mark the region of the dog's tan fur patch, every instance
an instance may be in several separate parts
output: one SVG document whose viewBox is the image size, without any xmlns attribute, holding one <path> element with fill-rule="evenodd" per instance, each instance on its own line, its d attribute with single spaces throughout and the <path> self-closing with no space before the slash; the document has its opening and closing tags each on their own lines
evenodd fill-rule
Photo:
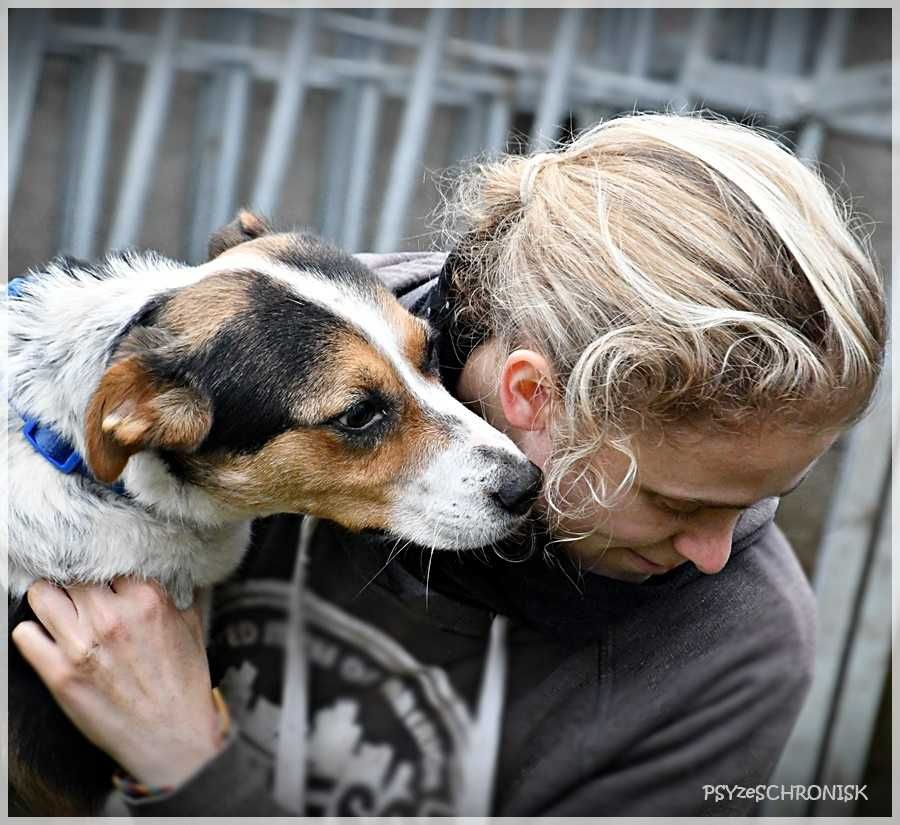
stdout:
<svg viewBox="0 0 900 825">
<path fill-rule="evenodd" d="M 438 423 L 432 421 L 398 378 L 389 362 L 365 341 L 348 333 L 336 338 L 333 353 L 321 377 L 322 392 L 298 401 L 296 416 L 299 421 L 321 422 L 341 413 L 359 389 L 374 388 L 400 406 L 398 420 L 380 443 L 370 449 L 356 447 L 328 426 L 300 426 L 278 435 L 254 454 L 223 457 L 212 466 L 193 466 L 202 476 L 198 483 L 241 512 L 299 512 L 335 519 L 351 529 L 388 529 L 396 483 L 419 471 L 425 456 L 415 450 L 438 450 L 446 446 L 449 436 Z"/>
<path fill-rule="evenodd" d="M 318 249 L 318 244 L 312 240 L 307 241 L 302 236 L 290 233 L 268 233 L 242 243 L 227 250 L 223 255 L 227 255 L 233 253 L 243 255 L 250 253 L 260 255 L 267 261 L 277 261 L 282 260 L 294 253 L 308 251 L 312 257 Z"/>
<path fill-rule="evenodd" d="M 380 297 L 381 309 L 390 326 L 401 343 L 401 351 L 414 370 L 420 370 L 423 364 L 428 340 L 428 328 L 426 323 L 407 312 L 391 294 L 386 291 Z"/>
<path fill-rule="evenodd" d="M 118 360 L 106 371 L 88 405 L 85 425 L 86 459 L 97 480 L 110 484 L 117 479 L 131 456 L 147 448 L 160 448 L 190 452 L 198 446 L 209 431 L 212 420 L 209 402 L 190 388 L 160 385 L 155 381 L 135 354 Z"/>
<path fill-rule="evenodd" d="M 199 347 L 216 336 L 222 328 L 237 316 L 249 310 L 252 304 L 248 292 L 249 280 L 238 273 L 222 273 L 207 277 L 195 284 L 180 290 L 168 301 L 161 314 L 161 320 L 167 329 L 176 334 L 180 340 L 194 347 Z"/>
</svg>

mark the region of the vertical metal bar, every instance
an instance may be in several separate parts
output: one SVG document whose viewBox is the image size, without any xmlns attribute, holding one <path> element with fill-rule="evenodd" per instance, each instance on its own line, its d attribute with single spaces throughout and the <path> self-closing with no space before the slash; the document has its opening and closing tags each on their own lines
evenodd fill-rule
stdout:
<svg viewBox="0 0 900 825">
<path fill-rule="evenodd" d="M 77 96 L 75 104 L 78 110 L 73 114 L 78 123 L 71 128 L 70 175 L 65 201 L 64 215 L 59 247 L 63 251 L 78 257 L 89 258 L 96 254 L 97 230 L 101 213 L 116 85 L 117 59 L 113 50 L 97 49 L 85 69 L 83 94 Z M 103 12 L 102 26 L 109 30 L 115 30 L 120 25 L 122 13 L 120 9 L 108 9 Z"/>
<path fill-rule="evenodd" d="M 852 17 L 852 8 L 828 9 L 825 28 L 817 55 L 817 61 L 814 75 L 817 81 L 838 70 L 843 63 Z M 826 136 L 825 124 L 819 120 L 813 120 L 803 128 L 798 139 L 796 151 L 799 157 L 809 163 L 814 163 L 821 154 Z"/>
<path fill-rule="evenodd" d="M 23 10 L 15 15 L 16 31 L 9 34 L 17 40 L 16 61 L 10 65 L 9 88 L 10 96 L 8 113 L 9 121 L 8 172 L 8 205 L 12 203 L 21 169 L 23 151 L 38 88 L 42 68 L 49 14 L 46 10 Z"/>
<path fill-rule="evenodd" d="M 885 478 L 890 469 L 891 452 L 884 447 L 890 442 L 891 424 L 889 399 L 882 396 L 868 415 L 849 434 L 816 567 L 814 585 L 819 606 L 814 673 L 811 690 L 772 779 L 775 784 L 807 786 L 817 782 L 817 768 L 827 743 L 834 703 L 841 691 L 841 675 L 852 637 L 852 621 L 858 596 L 863 593 L 867 562 L 865 548 L 872 543 L 875 526 L 870 517 L 878 513 L 882 490 L 871 480 Z M 763 806 L 765 815 L 808 815 L 809 801 L 783 799 Z M 884 386 L 891 386 L 886 372 Z M 861 514 L 870 514 L 869 518 L 861 518 Z"/>
<path fill-rule="evenodd" d="M 595 39 L 591 60 L 598 66 L 609 68 L 615 66 L 615 59 L 619 10 L 614 8 L 608 8 L 596 11 Z"/>
<path fill-rule="evenodd" d="M 252 199 L 252 206 L 264 213 L 272 214 L 278 207 L 280 193 L 288 168 L 293 143 L 302 113 L 305 97 L 307 68 L 312 58 L 314 43 L 313 37 L 316 19 L 314 9 L 303 9 L 295 12 L 290 38 L 262 153 L 260 166 Z"/>
<path fill-rule="evenodd" d="M 146 72 L 141 99 L 133 127 L 114 219 L 108 245 L 114 249 L 129 246 L 137 241 L 158 147 L 165 121 L 175 72 L 175 51 L 181 17 L 181 10 L 167 9 L 161 13 L 160 24 L 152 57 Z"/>
<path fill-rule="evenodd" d="M 716 21 L 716 9 L 694 9 L 691 25 L 681 69 L 670 106 L 676 111 L 691 107 L 693 100 L 693 87 L 694 79 L 699 76 L 706 66 L 710 40 Z"/>
<path fill-rule="evenodd" d="M 224 70 L 223 84 L 224 92 L 222 104 L 220 148 L 210 209 L 210 232 L 229 221 L 238 205 L 237 200 L 241 161 L 246 130 L 252 80 L 252 73 L 248 66 L 240 64 L 229 64 Z M 234 42 L 249 45 L 253 40 L 255 22 L 251 13 L 243 10 L 234 12 L 236 22 L 233 31 Z"/>
<path fill-rule="evenodd" d="M 650 8 L 634 9 L 633 14 L 635 18 L 634 33 L 634 38 L 631 48 L 627 69 L 630 75 L 645 76 L 649 70 L 653 54 L 654 24 L 654 10 Z"/>
<path fill-rule="evenodd" d="M 509 128 L 512 119 L 513 109 L 511 100 L 507 97 L 497 95 L 491 98 L 487 111 L 484 145 L 484 150 L 487 154 L 492 155 L 506 151 Z"/>
<path fill-rule="evenodd" d="M 830 9 L 827 14 L 825 28 L 817 54 L 816 74 L 824 74 L 835 71 L 843 65 L 852 20 L 853 8 Z"/>
<path fill-rule="evenodd" d="M 765 57 L 770 15 L 772 10 L 766 9 L 745 9 L 748 17 L 743 51 L 744 63 L 754 66 L 761 66 Z"/>
<path fill-rule="evenodd" d="M 341 245 L 352 252 L 361 251 L 362 240 L 365 227 L 365 211 L 372 181 L 378 128 L 382 104 L 382 92 L 379 83 L 373 79 L 364 79 L 361 84 L 357 119 L 353 133 L 353 144 L 350 155 Z M 373 41 L 368 48 L 368 58 L 371 63 L 377 63 L 382 57 L 384 49 L 382 41 Z M 378 22 L 388 22 L 390 11 L 382 6 L 375 11 L 374 20 Z"/>
<path fill-rule="evenodd" d="M 76 254 L 70 245 L 72 219 L 77 211 L 79 181 L 81 176 L 81 151 L 85 144 L 85 130 L 87 110 L 87 99 L 89 94 L 93 67 L 93 57 L 87 49 L 83 55 L 74 55 L 66 59 L 71 64 L 67 73 L 68 96 L 65 126 L 62 131 L 65 147 L 63 151 L 66 161 L 63 174 L 61 215 L 57 226 L 55 250 L 62 253 Z"/>
<path fill-rule="evenodd" d="M 197 263 L 205 258 L 209 234 L 230 219 L 234 213 L 252 74 L 246 65 L 222 62 L 207 79 L 201 94 L 193 149 L 192 178 L 188 200 L 190 220 L 186 241 L 186 258 Z M 224 10 L 216 13 L 215 28 L 218 39 L 247 46 L 252 42 L 255 21 L 247 11 Z"/>
<path fill-rule="evenodd" d="M 616 18 L 615 14 L 616 9 L 595 9 L 590 12 L 589 17 L 585 22 L 585 26 L 591 30 L 593 38 L 588 63 L 601 68 L 610 68 L 614 63 L 613 57 L 615 48 L 614 26 Z M 580 104 L 576 112 L 580 125 L 587 126 L 598 122 L 610 113 L 608 107 L 597 101 L 593 101 Z"/>
<path fill-rule="evenodd" d="M 555 142 L 558 132 L 560 118 L 564 111 L 567 101 L 567 92 L 576 56 L 583 10 L 576 8 L 562 11 L 550 59 L 548 71 L 530 138 L 530 148 L 534 151 L 549 147 Z"/>
<path fill-rule="evenodd" d="M 513 88 L 514 76 L 510 73 L 507 77 L 507 93 L 491 96 L 487 107 L 484 140 L 484 149 L 487 154 L 492 155 L 507 151 L 509 130 L 513 117 L 514 110 L 513 97 Z M 521 9 L 498 11 L 498 25 L 497 38 L 499 39 L 503 23 L 510 33 L 510 44 L 515 48 L 521 48 L 522 42 Z"/>
<path fill-rule="evenodd" d="M 824 786 L 842 784 L 861 785 L 890 660 L 891 642 L 891 519 L 890 514 L 891 486 L 889 480 L 882 506 L 881 526 L 872 551 L 858 617 L 849 649 L 845 673 L 829 738 L 830 744 L 816 783 Z M 812 816 L 848 816 L 848 802 L 823 799 L 813 805 Z"/>
<path fill-rule="evenodd" d="M 489 99 L 487 95 L 480 94 L 475 96 L 459 115 L 459 126 L 455 131 L 455 136 L 449 159 L 451 164 L 473 156 L 482 150 L 486 125 L 486 121 Z M 466 20 L 466 35 L 469 40 L 481 43 L 493 42 L 496 34 L 498 16 L 496 9 L 474 9 L 465 10 Z"/>
<path fill-rule="evenodd" d="M 521 8 L 513 8 L 508 10 L 505 20 L 508 31 L 508 39 L 510 44 L 513 48 L 522 49 L 524 42 L 525 18 L 525 9 Z"/>
<path fill-rule="evenodd" d="M 361 91 L 361 82 L 355 78 L 342 81 L 340 91 L 329 100 L 326 122 L 326 139 L 324 143 L 324 160 L 320 165 L 318 224 L 317 229 L 324 238 L 339 242 L 342 232 L 342 224 L 348 178 L 348 158 L 352 152 L 353 138 Z M 345 34 L 337 36 L 336 55 L 347 58 L 359 58 L 363 51 L 363 45 L 357 37 Z"/>
<path fill-rule="evenodd" d="M 778 8 L 773 11 L 772 27 L 766 59 L 766 69 L 783 74 L 795 75 L 801 72 L 806 51 L 806 44 L 809 34 L 811 19 L 810 9 L 790 8 Z"/>
<path fill-rule="evenodd" d="M 420 163 L 428 132 L 427 128 L 451 17 L 451 9 L 439 8 L 430 10 L 412 85 L 400 128 L 400 136 L 392 158 L 387 191 L 375 242 L 375 251 L 390 251 L 400 241 L 417 169 Z"/>
<path fill-rule="evenodd" d="M 182 241 L 183 253 L 186 260 L 194 265 L 203 259 L 203 239 L 208 223 L 208 216 L 217 147 L 216 111 L 221 97 L 221 69 L 201 78 L 201 88 L 198 93 L 196 115 L 191 133 L 190 174 L 186 188 L 186 196 L 188 228 Z"/>
</svg>

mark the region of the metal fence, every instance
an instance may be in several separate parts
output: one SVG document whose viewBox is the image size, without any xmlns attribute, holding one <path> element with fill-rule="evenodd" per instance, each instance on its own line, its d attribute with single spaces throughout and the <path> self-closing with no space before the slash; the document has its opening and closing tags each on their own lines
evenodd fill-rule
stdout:
<svg viewBox="0 0 900 825">
<path fill-rule="evenodd" d="M 621 111 L 706 106 L 735 117 L 749 117 L 793 136 L 799 155 L 814 163 L 831 133 L 884 142 L 891 140 L 891 62 L 848 64 L 845 59 L 855 23 L 851 9 L 736 9 L 714 10 L 593 9 L 245 10 L 170 10 L 11 10 L 9 33 L 9 200 L 14 204 L 35 134 L 34 107 L 51 65 L 63 65 L 68 103 L 56 144 L 64 160 L 54 197 L 61 205 L 42 229 L 52 234 L 52 249 L 83 257 L 141 242 L 169 134 L 179 131 L 189 135 L 174 198 L 183 216 L 169 250 L 195 261 L 203 257 L 207 235 L 243 204 L 270 215 L 284 210 L 293 190 L 310 192 L 307 222 L 348 249 L 385 251 L 400 247 L 425 232 L 417 183 L 425 166 L 444 168 L 476 154 L 501 151 L 517 140 L 520 147 L 542 148 L 572 128 Z M 807 783 L 856 782 L 862 775 L 890 652 L 890 417 L 885 400 L 849 437 L 816 567 L 815 583 L 820 605 L 819 646 L 813 691 L 773 782 Z M 797 801 L 768 804 L 765 813 L 836 813 L 828 804 Z M 177 83 L 191 81 L 189 123 L 174 105 Z"/>
</svg>

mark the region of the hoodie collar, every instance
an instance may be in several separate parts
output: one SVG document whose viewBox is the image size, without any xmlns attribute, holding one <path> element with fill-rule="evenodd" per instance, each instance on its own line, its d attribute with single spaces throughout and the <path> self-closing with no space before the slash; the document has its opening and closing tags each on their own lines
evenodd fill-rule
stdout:
<svg viewBox="0 0 900 825">
<path fill-rule="evenodd" d="M 641 583 L 631 583 L 579 571 L 577 564 L 536 531 L 528 538 L 534 540 L 535 550 L 526 560 L 516 563 L 504 560 L 490 550 L 462 553 L 431 553 L 412 547 L 386 572 L 391 578 L 391 586 L 412 602 L 421 600 L 431 615 L 449 628 L 469 633 L 471 622 L 462 615 L 468 613 L 475 626 L 483 627 L 489 613 L 502 613 L 562 641 L 578 642 L 599 638 L 607 621 L 684 586 L 703 575 L 690 563 Z M 447 388 L 454 393 L 463 366 L 474 348 L 485 339 L 484 331 L 455 326 L 451 275 L 456 255 L 418 254 L 366 262 L 395 287 L 401 302 L 415 314 L 425 317 L 438 329 L 442 378 Z M 731 559 L 751 546 L 773 520 L 779 499 L 770 497 L 745 511 L 735 527 Z M 521 540 L 500 550 L 505 558 L 514 558 L 522 554 Z M 472 610 L 459 612 L 464 605 Z"/>
<path fill-rule="evenodd" d="M 546 536 L 534 532 L 535 551 L 522 562 L 505 561 L 489 549 L 458 554 L 445 552 L 430 553 L 420 548 L 409 548 L 384 574 L 386 583 L 410 605 L 419 604 L 431 619 L 449 630 L 462 633 L 483 633 L 491 612 L 504 614 L 542 634 L 564 643 L 580 644 L 599 639 L 608 625 L 616 619 L 668 596 L 704 575 L 689 562 L 664 575 L 652 577 L 641 583 L 626 582 L 582 571 L 558 546 L 548 545 Z M 729 564 L 735 563 L 734 557 L 749 549 L 772 521 L 778 500 L 768 498 L 744 512 L 736 527 Z M 520 539 L 518 546 L 510 544 L 499 549 L 507 559 L 522 551 Z"/>
</svg>

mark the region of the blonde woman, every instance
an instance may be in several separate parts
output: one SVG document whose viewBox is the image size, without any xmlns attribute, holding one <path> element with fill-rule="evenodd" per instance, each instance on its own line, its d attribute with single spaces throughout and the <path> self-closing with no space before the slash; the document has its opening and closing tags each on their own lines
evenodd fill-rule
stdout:
<svg viewBox="0 0 900 825">
<path fill-rule="evenodd" d="M 461 179 L 451 213 L 460 229 L 452 254 L 368 257 L 413 308 L 442 330 L 441 375 L 455 393 L 507 434 L 545 471 L 545 485 L 532 532 L 505 546 L 463 556 L 395 546 L 377 537 L 350 536 L 324 524 L 302 531 L 308 559 L 301 618 L 293 558 L 302 529 L 292 517 L 262 521 L 244 576 L 221 592 L 209 647 L 214 677 L 230 705 L 231 727 L 222 733 L 194 617 L 165 603 L 150 628 L 130 619 L 129 603 L 107 590 L 88 599 L 75 592 L 82 632 L 90 635 L 92 610 L 119 610 L 130 632 L 99 646 L 93 669 L 56 694 L 71 716 L 133 776 L 123 790 L 131 812 L 150 815 L 321 813 L 337 814 L 676 815 L 747 813 L 784 746 L 808 688 L 812 664 L 814 598 L 790 548 L 772 521 L 778 498 L 794 489 L 838 436 L 864 412 L 876 387 L 885 340 L 883 291 L 870 259 L 821 180 L 778 144 L 749 128 L 698 117 L 642 114 L 602 123 L 559 151 L 482 163 Z M 59 660 L 59 644 L 25 626 L 15 639 L 37 668 Z M 53 627 L 54 604 L 40 587 L 31 595 L 35 612 Z M 304 662 L 291 645 L 305 625 Z"/>
</svg>

